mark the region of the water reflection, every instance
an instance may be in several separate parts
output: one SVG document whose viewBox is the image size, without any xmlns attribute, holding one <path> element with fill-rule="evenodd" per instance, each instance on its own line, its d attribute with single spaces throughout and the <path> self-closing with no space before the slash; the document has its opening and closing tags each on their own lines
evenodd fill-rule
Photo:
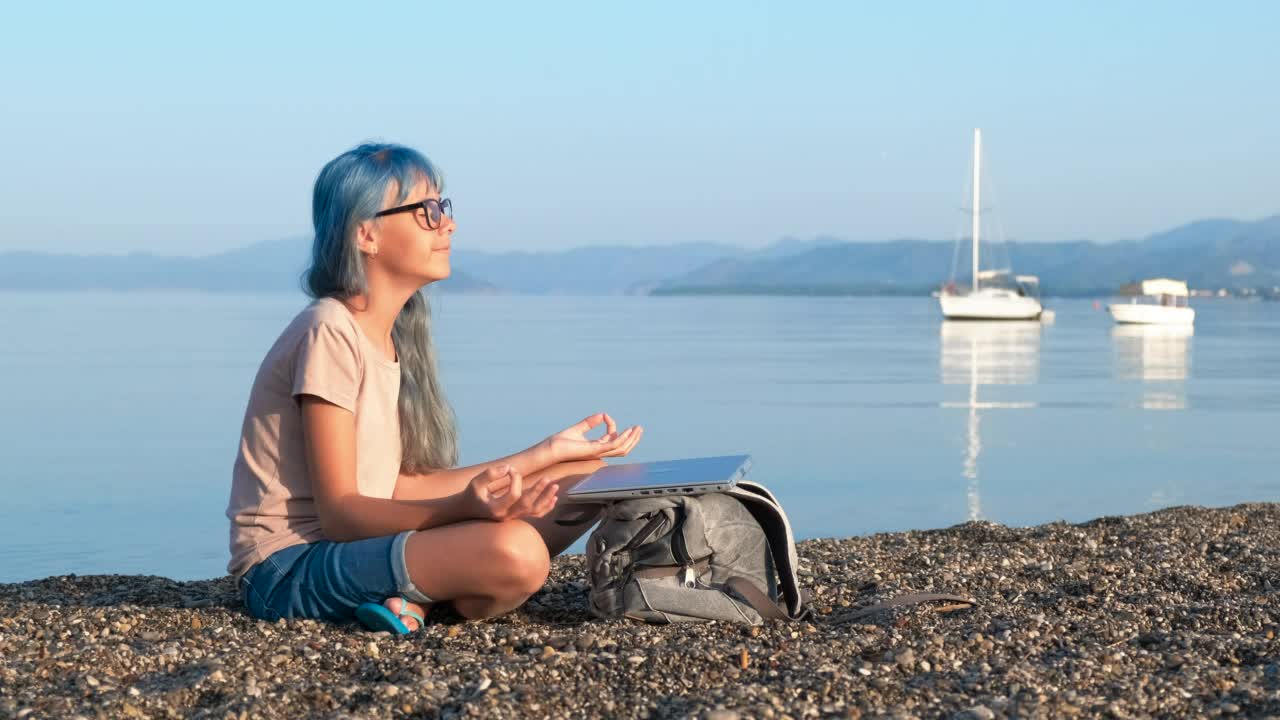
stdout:
<svg viewBox="0 0 1280 720">
<path fill-rule="evenodd" d="M 1111 332 L 1113 343 L 1117 378 L 1124 380 L 1141 380 L 1144 384 L 1141 404 L 1144 409 L 1161 410 L 1186 408 L 1185 382 L 1190 367 L 1190 349 L 1194 328 L 1189 325 L 1114 325 Z"/>
<path fill-rule="evenodd" d="M 943 384 L 969 386 L 967 402 L 942 402 L 944 408 L 967 409 L 966 444 L 962 466 L 962 475 L 967 481 L 967 511 L 969 520 L 982 519 L 978 461 L 982 450 L 981 431 L 981 415 L 984 410 L 1035 408 L 1035 402 L 1015 401 L 983 401 L 979 399 L 979 387 L 983 385 L 1032 385 L 1038 380 L 1041 326 L 1039 322 L 964 322 L 944 321 L 941 325 L 940 371 Z"/>
</svg>

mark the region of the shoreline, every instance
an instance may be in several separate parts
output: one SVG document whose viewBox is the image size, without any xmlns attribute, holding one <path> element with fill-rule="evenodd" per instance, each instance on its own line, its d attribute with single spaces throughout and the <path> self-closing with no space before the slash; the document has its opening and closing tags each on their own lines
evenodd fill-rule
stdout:
<svg viewBox="0 0 1280 720">
<path fill-rule="evenodd" d="M 1280 503 L 1250 503 L 1227 508 L 1174 507 L 1147 514 L 1014 529 L 989 523 L 798 543 L 803 587 L 813 595 L 814 623 L 773 623 L 756 629 L 719 623 L 662 626 L 595 620 L 586 609 L 581 555 L 556 558 L 548 584 L 521 609 L 495 620 L 471 623 L 436 611 L 424 629 L 403 638 L 310 621 L 260 622 L 246 615 L 228 578 L 181 582 L 153 576 L 60 576 L 0 586 L 0 717 L 659 717 L 736 718 L 1003 717 L 1280 715 Z M 979 601 L 973 609 L 903 608 L 854 619 L 857 609 L 906 591 L 959 593 Z"/>
</svg>

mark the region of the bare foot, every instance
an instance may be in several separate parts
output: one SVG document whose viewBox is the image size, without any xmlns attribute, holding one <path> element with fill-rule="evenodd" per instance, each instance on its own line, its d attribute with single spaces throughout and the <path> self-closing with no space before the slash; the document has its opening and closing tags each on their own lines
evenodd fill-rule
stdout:
<svg viewBox="0 0 1280 720">
<path fill-rule="evenodd" d="M 402 613 L 410 611 L 426 618 L 426 610 L 420 605 L 410 602 L 405 602 L 402 608 L 402 599 L 399 597 L 391 597 L 384 601 L 384 606 L 393 613 L 397 614 L 400 619 L 411 632 L 419 629 L 420 625 L 417 619 L 409 615 Z"/>
</svg>

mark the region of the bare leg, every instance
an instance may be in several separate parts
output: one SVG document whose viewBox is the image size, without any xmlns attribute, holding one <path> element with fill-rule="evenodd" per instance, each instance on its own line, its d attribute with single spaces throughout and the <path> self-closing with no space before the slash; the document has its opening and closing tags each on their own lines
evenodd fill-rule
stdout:
<svg viewBox="0 0 1280 720">
<path fill-rule="evenodd" d="M 550 560 L 545 544 L 532 526 L 522 520 L 495 522 L 477 520 L 442 526 L 414 533 L 405 545 L 405 555 L 411 581 L 426 595 L 437 601 L 451 600 L 459 613 L 472 619 L 496 616 L 516 608 L 544 585 L 549 571 Z"/>
<path fill-rule="evenodd" d="M 545 517 L 502 522 L 470 521 L 419 531 L 410 537 L 405 549 L 410 576 L 416 586 L 435 601 L 451 600 L 459 613 L 473 619 L 496 616 L 516 608 L 542 587 L 549 571 L 549 558 L 561 553 L 595 525 L 593 520 L 567 526 L 556 524 L 556 519 L 579 515 L 578 509 L 558 507 Z M 525 482 L 531 482 L 546 474 L 561 483 L 561 499 L 574 480 L 588 475 L 606 464 L 602 461 L 578 461 L 558 464 L 528 476 Z M 400 597 L 386 599 L 383 605 L 396 614 L 403 612 Z M 411 617 L 401 616 L 409 630 L 417 629 L 417 621 Z M 425 616 L 424 608 L 409 602 L 406 608 Z"/>
</svg>

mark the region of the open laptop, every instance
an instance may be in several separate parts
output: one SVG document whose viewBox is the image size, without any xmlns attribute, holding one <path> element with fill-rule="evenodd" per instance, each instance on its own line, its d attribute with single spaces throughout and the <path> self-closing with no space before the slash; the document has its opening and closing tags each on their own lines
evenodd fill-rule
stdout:
<svg viewBox="0 0 1280 720">
<path fill-rule="evenodd" d="M 750 470 L 751 460 L 749 455 L 734 455 L 649 462 L 608 465 L 587 476 L 565 492 L 568 498 L 580 500 L 606 500 L 658 496 L 672 494 L 694 495 L 727 490 L 735 485 Z"/>
</svg>

